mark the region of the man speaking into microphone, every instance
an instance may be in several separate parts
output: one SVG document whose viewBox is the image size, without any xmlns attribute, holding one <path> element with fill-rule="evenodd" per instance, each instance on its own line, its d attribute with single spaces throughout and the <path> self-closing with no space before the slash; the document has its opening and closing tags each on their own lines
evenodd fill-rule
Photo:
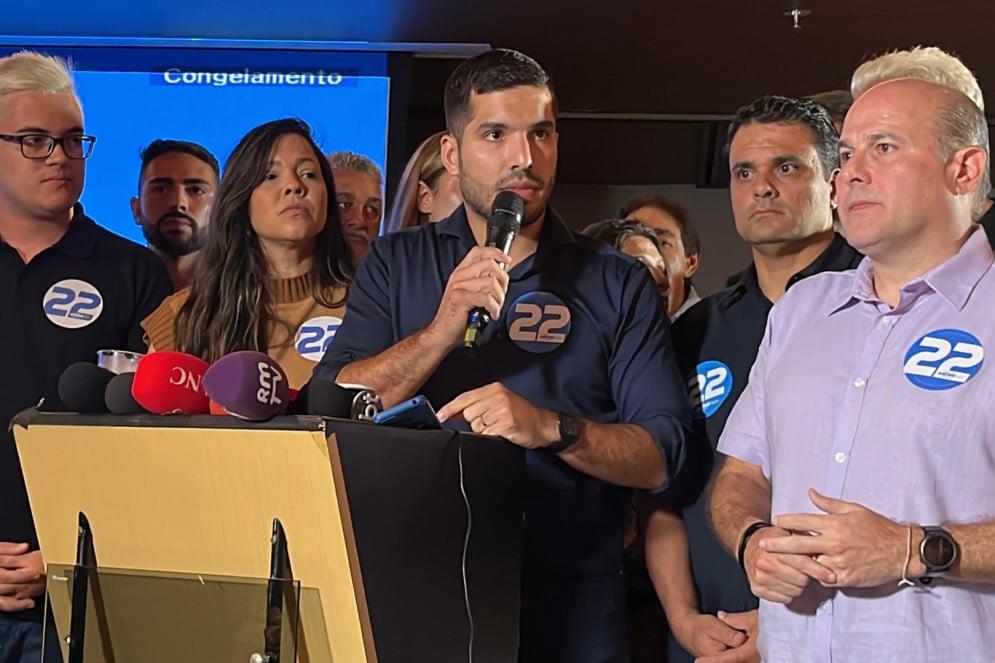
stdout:
<svg viewBox="0 0 995 663">
<path fill-rule="evenodd" d="M 441 140 L 443 164 L 458 178 L 465 203 L 446 220 L 376 239 L 353 284 L 345 319 L 314 374 L 318 378 L 368 385 L 378 391 L 386 408 L 419 393 L 428 396 L 444 422 L 467 422 L 474 432 L 501 436 L 526 449 L 529 490 L 526 502 L 520 661 L 626 662 L 624 587 L 621 576 L 624 524 L 631 488 L 665 489 L 683 464 L 690 406 L 668 342 L 669 327 L 650 273 L 639 262 L 572 233 L 548 206 L 558 158 L 555 102 L 549 77 L 533 59 L 512 50 L 492 50 L 461 63 L 449 78 L 444 95 L 447 133 Z M 488 217 L 500 192 L 513 192 L 524 200 L 521 227 L 506 253 L 487 241 Z M 469 316 L 484 308 L 492 321 L 468 336 Z"/>
</svg>

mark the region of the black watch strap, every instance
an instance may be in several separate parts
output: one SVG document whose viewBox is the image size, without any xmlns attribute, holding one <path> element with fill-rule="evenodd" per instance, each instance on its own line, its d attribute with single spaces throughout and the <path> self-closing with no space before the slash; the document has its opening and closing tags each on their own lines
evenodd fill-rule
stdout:
<svg viewBox="0 0 995 663">
<path fill-rule="evenodd" d="M 558 413 L 558 431 L 560 440 L 546 447 L 549 450 L 554 453 L 559 453 L 567 449 L 573 445 L 579 440 L 580 432 L 580 421 L 578 417 L 563 413 Z"/>
<path fill-rule="evenodd" d="M 745 573 L 745 560 L 744 558 L 745 550 L 749 541 L 755 533 L 761 529 L 774 526 L 771 523 L 764 521 L 757 521 L 747 527 L 742 536 L 738 547 L 737 560 Z"/>
</svg>

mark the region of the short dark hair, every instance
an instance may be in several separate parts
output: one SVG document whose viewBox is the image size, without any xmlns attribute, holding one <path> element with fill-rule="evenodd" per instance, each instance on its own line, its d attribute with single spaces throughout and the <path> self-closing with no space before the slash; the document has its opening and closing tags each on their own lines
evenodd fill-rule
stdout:
<svg viewBox="0 0 995 663">
<path fill-rule="evenodd" d="M 650 240 L 662 255 L 662 247 L 659 239 L 651 228 L 636 220 L 630 219 L 606 219 L 589 225 L 582 230 L 581 234 L 614 247 L 616 250 L 621 250 L 626 241 L 633 237 L 643 237 Z"/>
<path fill-rule="evenodd" d="M 485 94 L 521 86 L 545 87 L 553 94 L 554 114 L 556 110 L 556 101 L 551 78 L 534 59 L 518 51 L 507 49 L 495 49 L 480 54 L 464 61 L 453 71 L 446 83 L 444 95 L 444 106 L 447 131 L 459 141 L 470 117 L 470 99 L 473 94 Z"/>
<path fill-rule="evenodd" d="M 216 176 L 220 179 L 220 169 L 218 159 L 206 148 L 196 143 L 185 141 L 166 139 L 157 139 L 141 150 L 139 154 L 141 160 L 140 177 L 140 183 L 148 166 L 153 160 L 165 154 L 172 153 L 183 153 L 188 154 L 202 161 L 211 167 Z"/>
<path fill-rule="evenodd" d="M 622 218 L 628 218 L 632 213 L 641 208 L 648 207 L 659 209 L 673 217 L 680 229 L 681 241 L 684 249 L 685 255 L 689 256 L 701 253 L 700 237 L 695 227 L 691 221 L 686 207 L 679 202 L 660 194 L 637 196 L 626 203 L 622 208 L 619 213 Z"/>
<path fill-rule="evenodd" d="M 839 166 L 839 136 L 828 110 L 821 104 L 809 99 L 799 99 L 775 95 L 765 95 L 738 109 L 733 121 L 729 127 L 725 150 L 727 154 L 734 137 L 742 126 L 750 124 L 803 124 L 811 130 L 823 173 L 827 181 Z"/>
</svg>

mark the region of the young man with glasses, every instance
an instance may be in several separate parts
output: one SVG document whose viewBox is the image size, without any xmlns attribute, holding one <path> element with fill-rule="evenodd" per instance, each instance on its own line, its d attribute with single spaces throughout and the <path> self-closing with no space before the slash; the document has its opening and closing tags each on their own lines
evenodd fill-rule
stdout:
<svg viewBox="0 0 995 663">
<path fill-rule="evenodd" d="M 64 368 L 77 361 L 95 361 L 96 351 L 103 348 L 144 350 L 140 320 L 152 312 L 172 289 L 167 273 L 156 256 L 143 247 L 108 232 L 85 215 L 78 201 L 83 187 L 85 159 L 91 154 L 95 139 L 84 132 L 82 111 L 69 73 L 62 60 L 25 51 L 0 60 L 0 336 L 4 378 L 0 383 L 0 421 L 4 429 L 17 412 L 44 400 L 43 409 L 61 409 L 56 386 Z M 25 486 L 11 433 L 0 439 L 0 583 L 0 652 L 5 662 L 40 661 L 45 582 L 45 568 L 31 516 Z M 45 661 L 60 660 L 58 652 L 49 652 Z"/>
</svg>

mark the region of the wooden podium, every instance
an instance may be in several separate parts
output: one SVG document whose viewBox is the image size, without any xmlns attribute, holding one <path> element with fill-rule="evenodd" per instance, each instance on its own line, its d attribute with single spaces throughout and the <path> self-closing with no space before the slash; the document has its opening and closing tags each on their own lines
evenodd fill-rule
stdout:
<svg viewBox="0 0 995 663">
<path fill-rule="evenodd" d="M 447 431 L 419 432 L 316 417 L 280 417 L 264 424 L 242 422 L 230 417 L 76 415 L 25 411 L 14 420 L 14 432 L 43 556 L 49 568 L 65 569 L 76 561 L 77 515 L 84 512 L 91 526 L 100 568 L 263 581 L 270 576 L 270 537 L 274 517 L 285 527 L 294 579 L 301 583 L 297 660 L 318 663 L 401 662 L 467 660 L 472 614 L 474 661 L 508 661 L 516 659 L 525 483 L 524 452 L 504 441 Z M 222 661 L 215 652 L 198 657 L 196 630 L 187 633 L 183 661 Z M 60 638 L 70 630 L 64 615 L 55 615 Z M 164 643 L 178 635 L 163 623 Z M 146 656 L 145 661 L 175 659 Z M 128 605 L 113 608 L 126 615 Z"/>
</svg>

